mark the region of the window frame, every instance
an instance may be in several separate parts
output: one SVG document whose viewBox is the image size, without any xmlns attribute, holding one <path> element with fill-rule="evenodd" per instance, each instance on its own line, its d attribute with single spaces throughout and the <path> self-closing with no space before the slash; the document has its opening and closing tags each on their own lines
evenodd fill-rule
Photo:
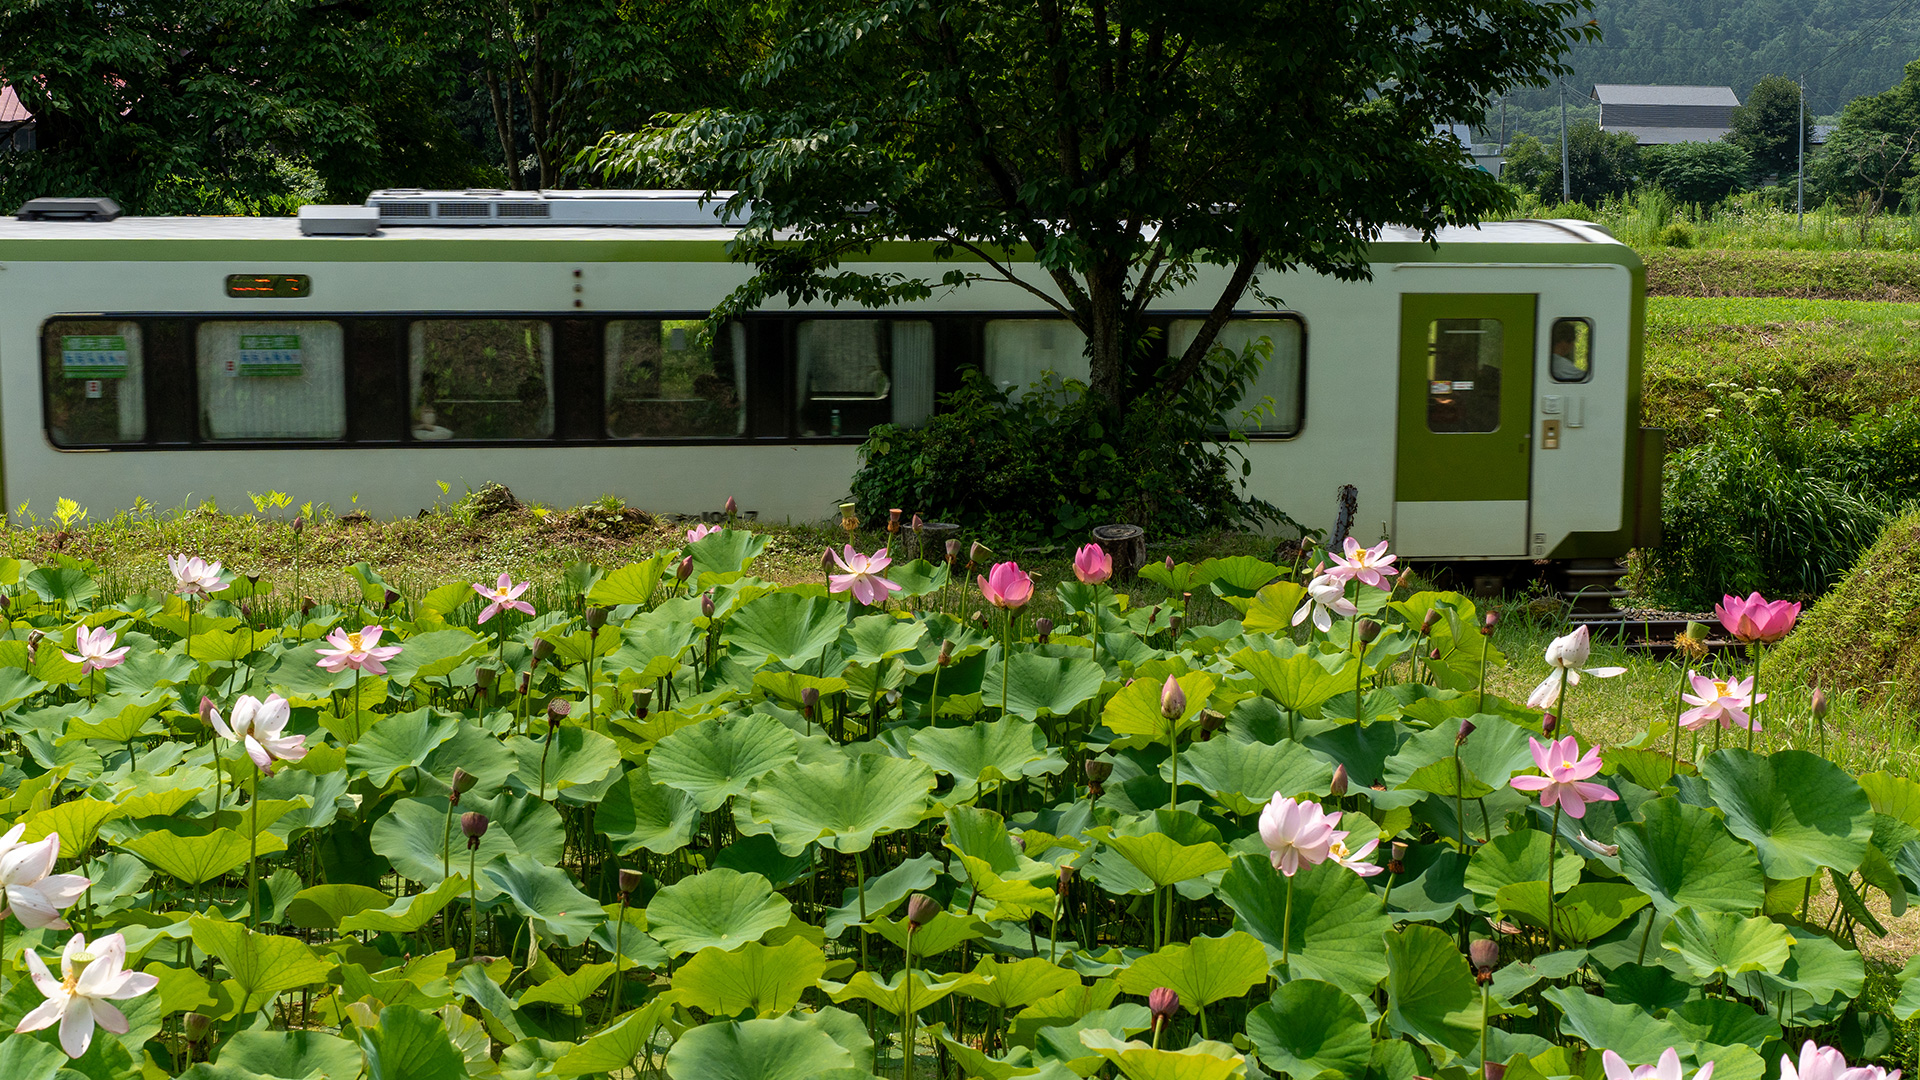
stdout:
<svg viewBox="0 0 1920 1080">
<path fill-rule="evenodd" d="M 1556 316 L 1548 322 L 1547 349 L 1547 374 L 1550 382 L 1557 385 L 1577 386 L 1592 382 L 1595 370 L 1595 319 L 1583 316 Z M 1552 349 L 1554 330 L 1562 323 L 1573 323 L 1582 324 L 1586 327 L 1587 355 L 1587 367 L 1579 379 L 1562 379 L 1556 372 L 1556 357 Z"/>
<path fill-rule="evenodd" d="M 1237 309 L 1228 316 L 1228 321 L 1292 321 L 1299 325 L 1300 354 L 1296 393 L 1299 404 L 1299 417 L 1294 429 L 1288 432 L 1242 431 L 1234 440 L 1244 439 L 1250 442 L 1284 442 L 1299 439 L 1308 426 L 1309 398 L 1310 324 L 1303 314 L 1292 310 L 1255 309 L 1249 310 Z M 1194 309 L 1186 312 L 1150 312 L 1152 322 L 1161 330 L 1162 360 L 1171 358 L 1167 348 L 1173 322 L 1204 320 L 1212 314 L 1207 309 Z M 1222 424 L 1208 429 L 1224 440 L 1233 434 L 1231 429 Z"/>
</svg>

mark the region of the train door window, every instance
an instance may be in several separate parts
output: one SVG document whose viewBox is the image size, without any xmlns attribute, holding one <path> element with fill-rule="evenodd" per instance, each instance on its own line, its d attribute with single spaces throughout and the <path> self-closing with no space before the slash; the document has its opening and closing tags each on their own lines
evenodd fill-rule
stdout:
<svg viewBox="0 0 1920 1080">
<path fill-rule="evenodd" d="M 1428 429 L 1440 433 L 1492 432 L 1499 427 L 1503 346 L 1503 323 L 1496 319 L 1441 319 L 1428 324 Z"/>
<path fill-rule="evenodd" d="M 49 437 L 55 446 L 81 446 L 142 442 L 147 433 L 141 332 L 138 323 L 118 320 L 57 320 L 46 323 L 43 335 L 43 369 L 46 394 L 46 423 Z"/>
<path fill-rule="evenodd" d="M 690 438 L 732 438 L 744 435 L 746 422 L 745 329 L 741 323 L 729 323 L 716 340 L 703 320 L 610 320 L 605 329 L 605 369 L 607 435 L 616 439 Z"/>
<path fill-rule="evenodd" d="M 934 377 L 932 324 L 920 321 L 833 319 L 802 321 L 795 332 L 796 428 L 802 437 L 862 436 L 883 422 L 914 426 L 932 414 Z"/>
<path fill-rule="evenodd" d="M 997 387 L 1015 397 L 1025 396 L 1051 370 L 1062 380 L 1090 381 L 1090 362 L 1086 354 L 1086 337 L 1073 323 L 1062 319 L 991 320 L 986 324 L 984 339 L 984 369 L 987 376 Z"/>
<path fill-rule="evenodd" d="M 1555 382 L 1576 383 L 1589 381 L 1592 377 L 1591 358 L 1591 321 L 1583 318 L 1562 318 L 1554 321 L 1550 335 L 1550 375 Z"/>
<path fill-rule="evenodd" d="M 554 427 L 552 328 L 545 321 L 518 319 L 419 320 L 411 324 L 409 370 L 412 437 L 417 440 L 519 440 L 551 437 Z"/>
<path fill-rule="evenodd" d="M 243 322 L 209 321 L 198 324 L 196 349 L 202 437 L 211 440 L 286 439 L 337 440 L 346 434 L 344 338 L 341 324 L 329 321 Z"/>
<path fill-rule="evenodd" d="M 1242 356 L 1249 347 L 1264 342 L 1265 356 L 1258 371 L 1246 385 L 1241 401 L 1221 415 L 1221 427 L 1251 435 L 1292 436 L 1301 430 L 1304 341 L 1303 325 L 1297 318 L 1231 319 L 1219 332 L 1214 345 Z M 1176 357 L 1184 353 L 1203 325 L 1202 320 L 1176 320 L 1169 327 L 1168 338 L 1169 354 Z"/>
</svg>

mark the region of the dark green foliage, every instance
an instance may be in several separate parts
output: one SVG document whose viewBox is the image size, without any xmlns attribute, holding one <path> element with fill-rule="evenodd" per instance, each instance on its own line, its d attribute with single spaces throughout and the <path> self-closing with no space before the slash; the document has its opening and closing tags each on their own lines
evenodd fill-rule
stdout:
<svg viewBox="0 0 1920 1080">
<path fill-rule="evenodd" d="M 1724 142 L 1695 142 L 1643 147 L 1639 152 L 1646 180 L 1658 185 L 1680 202 L 1711 205 L 1742 189 L 1754 170 L 1753 157 L 1738 144 Z"/>
<path fill-rule="evenodd" d="M 1824 196 L 1850 202 L 1870 203 L 1875 209 L 1897 203 L 1902 194 L 1915 194 L 1914 178 L 1920 165 L 1915 159 L 1920 147 L 1920 60 L 1907 65 L 1902 81 L 1883 92 L 1860 97 L 1848 102 L 1833 133 L 1817 158 L 1809 164 L 1810 185 Z"/>
<path fill-rule="evenodd" d="M 1781 75 L 1767 75 L 1755 83 L 1733 115 L 1732 130 L 1725 140 L 1742 148 L 1751 156 L 1753 168 L 1760 174 L 1786 177 L 1796 174 L 1802 143 L 1811 127 L 1811 115 L 1802 116 L 1799 84 L 1794 79 Z"/>
<path fill-rule="evenodd" d="M 1707 429 L 1706 439 L 1675 454 L 1667 462 L 1663 500 L 1664 546 L 1642 553 L 1647 591 L 1690 610 L 1704 610 L 1723 595 L 1762 591 L 1770 596 L 1811 597 L 1828 590 L 1874 541 L 1896 506 L 1920 496 L 1920 408 L 1905 404 L 1856 418 L 1847 427 L 1824 419 L 1809 420 L 1788 394 L 1766 389 L 1721 394 L 1720 421 Z"/>
<path fill-rule="evenodd" d="M 1567 133 L 1567 169 L 1571 200 L 1596 206 L 1607 196 L 1620 195 L 1634 187 L 1641 170 L 1641 150 L 1634 136 L 1624 132 L 1602 132 L 1595 121 L 1583 121 L 1570 124 Z M 1524 135 L 1514 140 L 1509 150 L 1501 179 L 1546 202 L 1559 202 L 1562 189 L 1560 145 L 1556 134 L 1543 140 Z"/>
<path fill-rule="evenodd" d="M 965 372 L 963 388 L 943 399 L 941 411 L 922 428 L 880 427 L 862 448 L 863 464 L 851 487 L 863 519 L 883 519 L 890 507 L 1023 540 L 1082 540 L 1091 526 L 1132 521 L 1164 535 L 1272 521 L 1292 525 L 1275 507 L 1240 495 L 1244 482 L 1234 443 L 1196 417 L 1217 417 L 1239 399 L 1241 387 L 1265 357 L 1251 350 L 1238 357 L 1217 349 L 1214 370 L 1224 374 L 1198 382 L 1185 401 L 1168 405 L 1150 401 L 1130 411 L 1120 429 L 1111 432 L 1080 384 L 1049 384 L 1029 396 L 1012 400 L 976 370 Z"/>
</svg>

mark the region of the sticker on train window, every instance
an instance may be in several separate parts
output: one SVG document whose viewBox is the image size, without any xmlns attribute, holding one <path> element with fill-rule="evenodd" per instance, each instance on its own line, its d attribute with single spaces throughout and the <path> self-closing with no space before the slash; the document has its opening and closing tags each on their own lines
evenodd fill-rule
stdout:
<svg viewBox="0 0 1920 1080">
<path fill-rule="evenodd" d="M 226 373 L 231 377 L 301 377 L 303 373 L 301 342 L 299 335 L 240 335 L 238 352 L 226 365 Z"/>
<path fill-rule="evenodd" d="M 64 336 L 61 340 L 62 369 L 64 377 L 71 379 L 119 379 L 125 377 L 129 359 L 129 352 L 125 336 L 117 335 L 93 335 L 89 336 Z"/>
</svg>

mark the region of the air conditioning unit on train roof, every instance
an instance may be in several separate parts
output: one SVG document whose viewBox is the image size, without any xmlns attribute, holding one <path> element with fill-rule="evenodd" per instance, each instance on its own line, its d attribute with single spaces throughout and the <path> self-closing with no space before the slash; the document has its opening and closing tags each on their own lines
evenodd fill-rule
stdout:
<svg viewBox="0 0 1920 1080">
<path fill-rule="evenodd" d="M 722 220 L 726 200 L 733 192 L 719 192 L 710 197 L 696 190 L 563 190 L 541 191 L 384 189 L 371 192 L 365 204 L 377 210 L 383 227 L 426 226 L 538 226 L 713 227 L 741 223 Z"/>
</svg>

